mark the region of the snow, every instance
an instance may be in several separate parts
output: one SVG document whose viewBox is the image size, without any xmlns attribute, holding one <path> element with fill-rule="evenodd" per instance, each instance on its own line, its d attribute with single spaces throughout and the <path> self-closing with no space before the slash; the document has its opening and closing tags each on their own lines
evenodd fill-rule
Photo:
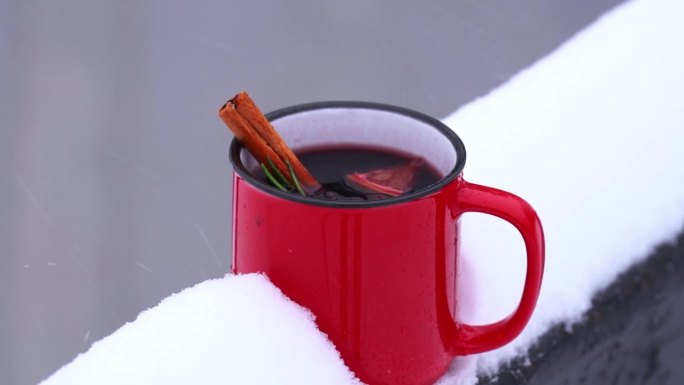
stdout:
<svg viewBox="0 0 684 385">
<path fill-rule="evenodd" d="M 464 139 L 468 153 L 465 176 L 470 181 L 511 191 L 525 198 L 537 209 L 546 230 L 547 258 L 545 277 L 537 310 L 522 336 L 498 351 L 457 359 L 439 384 L 474 384 L 476 371 L 489 371 L 528 348 L 552 324 L 577 322 L 590 305 L 592 296 L 632 264 L 646 257 L 655 245 L 669 240 L 684 227 L 684 70 L 684 24 L 679 20 L 684 11 L 684 3 L 677 0 L 637 0 L 618 7 L 548 56 L 489 94 L 454 113 L 444 121 Z M 351 384 L 355 381 L 308 312 L 289 301 L 262 276 L 246 275 L 205 282 L 170 297 L 104 339 L 43 382 L 47 385 L 68 384 L 224 383 L 251 384 Z M 461 266 L 464 320 L 475 323 L 495 321 L 512 311 L 518 300 L 524 274 L 522 241 L 508 224 L 481 215 L 469 215 L 463 220 L 464 256 Z"/>
<path fill-rule="evenodd" d="M 95 343 L 88 352 L 80 355 L 70 364 L 63 367 L 43 383 L 52 385 L 107 384 L 313 384 L 321 383 L 346 385 L 358 383 L 339 357 L 338 353 L 325 335 L 317 330 L 311 313 L 289 300 L 261 274 L 248 274 L 207 281 L 166 298 L 154 308 L 142 312 L 134 322 L 125 325 L 111 335 Z"/>
<path fill-rule="evenodd" d="M 554 323 L 575 323 L 589 307 L 594 294 L 632 264 L 646 257 L 655 246 L 671 239 L 684 228 L 684 32 L 684 3 L 676 0 L 638 0 L 618 7 L 545 58 L 490 94 L 460 109 L 444 121 L 460 135 L 466 145 L 467 157 L 464 177 L 471 181 L 500 188 L 524 197 L 537 211 L 545 228 L 547 257 L 544 280 L 536 312 L 522 335 L 506 347 L 474 358 L 480 371 L 492 371 L 503 361 L 521 353 Z M 476 289 L 466 300 L 466 321 L 491 322 L 504 316 L 514 309 L 520 295 L 525 267 L 522 240 L 511 228 L 483 216 L 469 215 L 463 219 L 464 265 L 469 274 L 463 286 Z M 466 377 L 463 369 L 453 368 L 441 383 L 450 385 L 454 376 Z"/>
</svg>

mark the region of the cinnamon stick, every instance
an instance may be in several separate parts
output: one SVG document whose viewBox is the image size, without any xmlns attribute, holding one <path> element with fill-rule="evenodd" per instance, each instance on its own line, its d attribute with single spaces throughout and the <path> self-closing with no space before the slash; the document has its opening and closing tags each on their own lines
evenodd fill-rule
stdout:
<svg viewBox="0 0 684 385">
<path fill-rule="evenodd" d="M 255 130 L 248 122 L 245 118 L 240 115 L 231 103 L 227 103 L 221 109 L 219 114 L 224 123 L 229 127 L 236 137 L 255 158 L 260 163 L 267 164 L 269 158 L 283 175 L 288 175 L 288 168 L 277 154 Z"/>
<path fill-rule="evenodd" d="M 292 166 L 295 174 L 299 179 L 303 186 L 315 187 L 319 187 L 319 183 L 315 179 L 303 165 L 297 157 L 280 136 L 256 105 L 246 92 L 242 91 L 233 98 L 233 102 L 239 114 L 246 118 L 274 151 L 280 156 L 282 160 L 289 162 Z"/>
<path fill-rule="evenodd" d="M 321 187 L 318 181 L 314 178 L 284 141 L 244 90 L 228 101 L 219 111 L 219 115 L 224 122 L 259 163 L 267 165 L 271 162 L 294 186 L 295 182 L 290 176 L 289 164 L 292 168 L 292 171 L 301 184 L 303 189 L 308 193 L 313 193 Z"/>
</svg>

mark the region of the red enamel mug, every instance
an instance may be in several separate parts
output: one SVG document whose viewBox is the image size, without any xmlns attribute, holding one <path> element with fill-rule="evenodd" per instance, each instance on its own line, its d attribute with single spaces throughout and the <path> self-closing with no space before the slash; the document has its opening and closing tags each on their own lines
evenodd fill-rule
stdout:
<svg viewBox="0 0 684 385">
<path fill-rule="evenodd" d="M 292 149 L 337 145 L 365 145 L 391 149 L 424 158 L 442 174 L 443 178 L 429 187 L 398 197 L 366 202 L 325 201 L 280 191 L 258 180 L 252 173 L 259 166 L 236 139 L 231 143 L 230 158 L 234 168 L 232 272 L 237 273 L 262 272 L 291 299 L 312 311 L 318 326 L 336 346 L 348 367 L 364 382 L 371 385 L 432 384 L 445 372 L 454 357 L 492 350 L 509 342 L 521 332 L 531 316 L 539 294 L 544 266 L 544 238 L 541 224 L 533 208 L 522 199 L 508 192 L 467 182 L 461 177 L 465 161 L 465 148 L 458 136 L 438 120 L 408 109 L 366 102 L 321 102 L 285 108 L 266 115 Z M 460 322 L 457 289 L 459 248 L 459 217 L 465 212 L 478 212 L 493 215 L 511 223 L 522 235 L 527 253 L 527 271 L 519 306 L 510 316 L 489 325 L 471 325 Z"/>
</svg>

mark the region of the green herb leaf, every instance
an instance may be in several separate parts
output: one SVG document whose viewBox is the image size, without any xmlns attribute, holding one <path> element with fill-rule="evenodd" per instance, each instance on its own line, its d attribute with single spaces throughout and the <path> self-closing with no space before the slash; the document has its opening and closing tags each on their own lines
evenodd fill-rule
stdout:
<svg viewBox="0 0 684 385">
<path fill-rule="evenodd" d="M 264 163 L 260 163 L 261 167 L 268 180 L 277 188 L 285 192 L 289 192 L 288 191 L 282 184 L 278 182 L 274 176 L 273 176 Z"/>
<path fill-rule="evenodd" d="M 267 161 L 274 175 L 279 181 L 282 185 L 286 187 L 288 191 L 291 191 L 293 188 L 291 184 L 289 182 L 281 172 L 274 164 L 272 160 L 268 157 Z"/>
<path fill-rule="evenodd" d="M 288 162 L 286 160 L 286 162 L 290 175 L 297 190 L 302 196 L 306 196 L 306 194 L 303 190 L 295 173 L 294 172 L 292 165 Z"/>
</svg>

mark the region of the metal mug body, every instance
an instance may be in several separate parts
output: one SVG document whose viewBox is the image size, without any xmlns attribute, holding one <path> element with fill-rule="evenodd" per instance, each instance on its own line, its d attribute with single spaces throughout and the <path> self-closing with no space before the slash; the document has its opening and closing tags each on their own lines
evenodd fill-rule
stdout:
<svg viewBox="0 0 684 385">
<path fill-rule="evenodd" d="M 438 184 L 416 194 L 369 203 L 344 204 L 316 200 L 278 191 L 253 177 L 246 165 L 245 155 L 239 143 L 234 142 L 231 149 L 231 160 L 235 169 L 233 180 L 233 249 L 232 272 L 237 273 L 263 273 L 292 300 L 310 310 L 315 316 L 317 325 L 335 345 L 348 367 L 363 381 L 369 384 L 430 384 L 437 380 L 447 369 L 454 356 L 485 351 L 504 345 L 520 333 L 532 314 L 540 289 L 544 262 L 543 232 L 538 218 L 531 206 L 515 195 L 499 190 L 466 182 L 461 176 L 466 153 L 459 139 L 438 121 L 415 112 L 391 106 L 353 102 L 331 102 L 292 107 L 269 115 L 277 129 L 278 119 L 295 114 L 306 114 L 301 121 L 316 120 L 316 111 L 340 108 L 344 111 L 358 109 L 404 115 L 436 129 L 451 144 L 457 160 Z M 520 304 L 512 315 L 494 324 L 474 326 L 460 323 L 457 291 L 460 215 L 470 211 L 487 213 L 508 220 L 522 233 L 527 250 L 527 276 Z"/>
</svg>

